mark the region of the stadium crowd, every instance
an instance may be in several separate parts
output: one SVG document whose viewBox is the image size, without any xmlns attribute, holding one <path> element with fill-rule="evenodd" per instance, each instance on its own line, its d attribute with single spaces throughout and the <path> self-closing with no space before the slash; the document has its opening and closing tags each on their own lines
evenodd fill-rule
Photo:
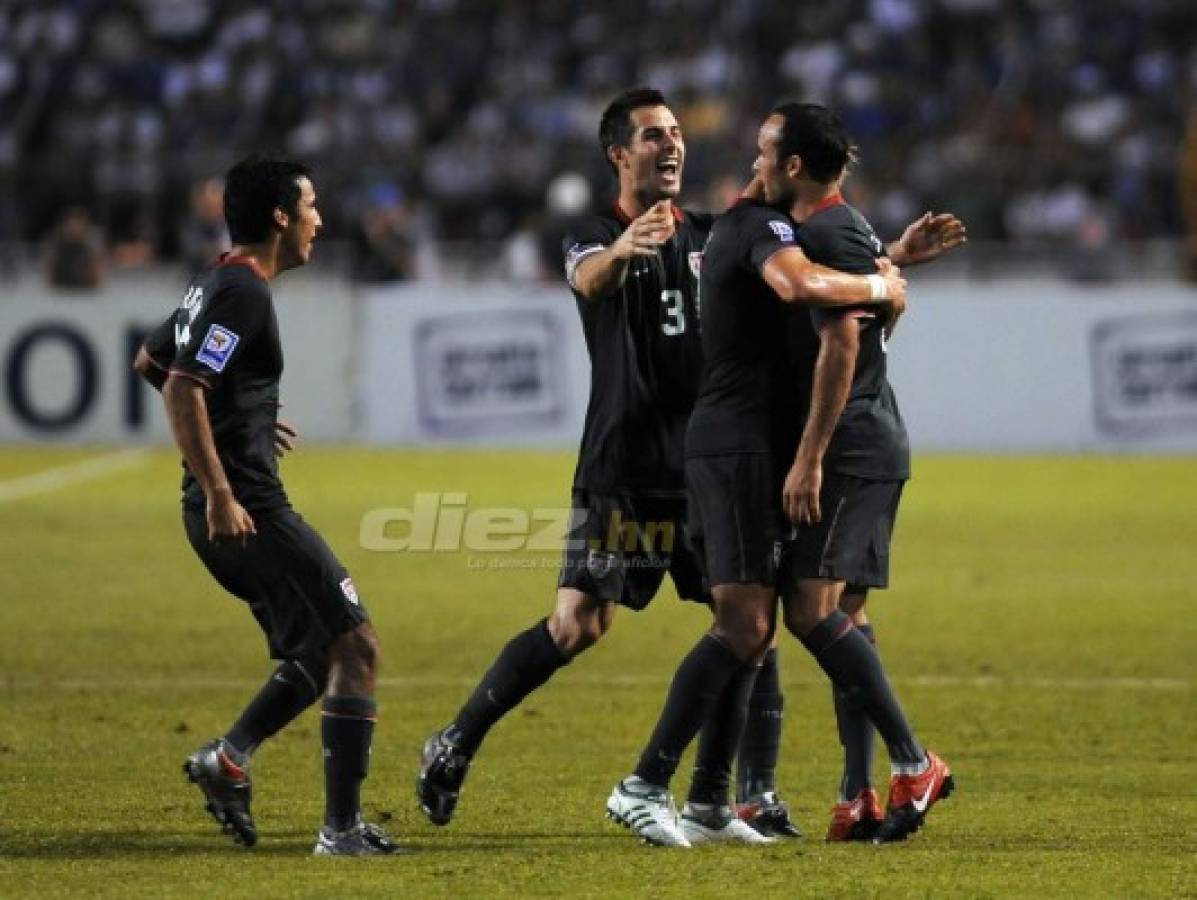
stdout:
<svg viewBox="0 0 1197 900">
<path fill-rule="evenodd" d="M 862 150 L 851 198 L 888 234 L 924 208 L 950 208 L 967 221 L 974 240 L 1001 239 L 1098 247 L 1110 241 L 1180 236 L 1185 230 L 1179 182 L 1185 148 L 1185 122 L 1197 92 L 1197 23 L 1190 0 L 851 0 L 833 4 L 778 3 L 767 0 L 203 0 L 11 0 L 0 8 L 0 243 L 44 241 L 64 221 L 88 212 L 118 265 L 189 256 L 204 182 L 248 149 L 280 149 L 309 161 L 320 174 L 327 235 L 357 247 L 355 271 L 365 281 L 410 277 L 416 231 L 442 242 L 510 242 L 542 231 L 546 188 L 562 174 L 577 173 L 600 193 L 610 186 L 592 131 L 602 106 L 618 91 L 637 82 L 657 86 L 670 97 L 688 137 L 687 181 L 713 204 L 746 174 L 761 112 L 778 99 L 800 96 L 838 109 Z"/>
</svg>

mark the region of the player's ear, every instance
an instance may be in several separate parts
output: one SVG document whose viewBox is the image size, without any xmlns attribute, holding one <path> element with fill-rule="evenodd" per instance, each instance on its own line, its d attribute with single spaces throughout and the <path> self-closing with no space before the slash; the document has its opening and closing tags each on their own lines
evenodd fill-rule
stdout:
<svg viewBox="0 0 1197 900">
<path fill-rule="evenodd" d="M 797 179 L 801 174 L 803 167 L 801 158 L 796 153 L 787 158 L 785 162 L 785 171 L 788 178 Z"/>
<path fill-rule="evenodd" d="M 276 227 L 280 230 L 285 230 L 289 224 L 289 216 L 283 209 L 276 207 L 273 212 L 273 220 Z"/>
<path fill-rule="evenodd" d="M 624 148 L 617 144 L 611 144 L 606 151 L 607 157 L 611 164 L 618 170 L 624 154 Z"/>
</svg>

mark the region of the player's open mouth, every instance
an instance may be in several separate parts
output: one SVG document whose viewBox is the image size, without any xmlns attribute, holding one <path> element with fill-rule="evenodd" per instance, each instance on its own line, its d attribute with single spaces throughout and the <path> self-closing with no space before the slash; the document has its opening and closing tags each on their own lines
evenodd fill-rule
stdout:
<svg viewBox="0 0 1197 900">
<path fill-rule="evenodd" d="M 680 169 L 680 160 L 667 160 L 658 162 L 656 169 L 658 173 L 666 180 L 677 180 Z"/>
</svg>

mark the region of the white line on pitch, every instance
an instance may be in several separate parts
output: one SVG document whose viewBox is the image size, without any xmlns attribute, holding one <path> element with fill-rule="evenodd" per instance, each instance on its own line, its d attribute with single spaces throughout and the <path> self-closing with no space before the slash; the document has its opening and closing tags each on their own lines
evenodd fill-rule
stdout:
<svg viewBox="0 0 1197 900">
<path fill-rule="evenodd" d="M 123 471 L 140 467 L 144 464 L 148 452 L 142 449 L 126 449 L 93 457 L 74 463 L 37 472 L 26 476 L 0 481 L 0 504 L 40 494 L 52 492 L 80 483 L 95 480 Z"/>
<path fill-rule="evenodd" d="M 1193 688 L 1191 680 L 1175 678 L 1101 677 L 1056 678 L 1040 677 L 963 676 L 924 675 L 892 678 L 895 683 L 915 686 L 1071 690 L 1187 691 Z M 250 679 L 210 678 L 156 679 L 50 679 L 45 681 L 17 677 L 0 681 L 0 688 L 48 686 L 66 690 L 111 689 L 158 690 L 176 688 L 251 688 L 260 682 Z M 378 679 L 378 685 L 398 688 L 471 686 L 477 679 L 465 677 L 411 676 L 391 676 Z M 588 686 L 667 686 L 668 678 L 630 675 L 609 677 L 572 676 L 569 680 L 576 684 Z M 786 686 L 817 686 L 827 683 L 822 678 L 785 678 Z"/>
</svg>

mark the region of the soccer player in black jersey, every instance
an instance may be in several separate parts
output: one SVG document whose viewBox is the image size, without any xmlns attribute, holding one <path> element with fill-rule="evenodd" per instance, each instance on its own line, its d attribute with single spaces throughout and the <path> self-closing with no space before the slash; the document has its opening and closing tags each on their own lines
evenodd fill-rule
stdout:
<svg viewBox="0 0 1197 900">
<path fill-rule="evenodd" d="M 900 840 L 918 828 L 931 805 L 952 791 L 952 775 L 942 760 L 920 746 L 887 685 L 863 608 L 869 588 L 887 586 L 890 538 L 903 486 L 911 471 L 907 435 L 886 372 L 886 328 L 872 309 L 795 311 L 789 316 L 787 362 L 776 410 L 777 464 L 785 469 L 781 503 L 794 531 L 786 543 L 779 581 L 788 629 L 802 640 L 832 677 L 836 713 L 846 765 L 827 840 Z M 843 200 L 839 186 L 853 151 L 839 118 L 813 103 L 781 105 L 767 123 L 761 159 L 767 190 L 786 201 L 800 224 L 797 240 L 811 259 L 843 271 L 870 273 L 887 251 L 863 216 Z M 931 260 L 965 241 L 964 227 L 953 215 L 927 216 L 892 249 L 904 266 Z M 885 739 L 894 769 L 885 819 L 870 777 L 874 723 Z"/>
<path fill-rule="evenodd" d="M 277 421 L 283 356 L 269 282 L 283 271 L 306 263 L 321 222 L 310 174 L 301 164 L 256 156 L 236 164 L 225 177 L 225 216 L 234 247 L 193 279 L 179 308 L 149 336 L 133 364 L 139 373 L 162 392 L 172 431 L 184 459 L 183 522 L 189 543 L 218 584 L 249 605 L 279 665 L 225 735 L 202 746 L 187 759 L 183 770 L 204 794 L 207 811 L 240 843 L 253 846 L 258 836 L 251 814 L 250 758 L 254 750 L 321 697 L 326 816 L 313 852 L 322 855 L 367 855 L 393 853 L 399 849 L 381 830 L 360 820 L 360 785 L 366 776 L 376 713 L 373 696 L 379 644 L 349 575 L 321 537 L 291 508 L 279 476 L 276 453 L 289 448 L 294 432 Z"/>
</svg>

